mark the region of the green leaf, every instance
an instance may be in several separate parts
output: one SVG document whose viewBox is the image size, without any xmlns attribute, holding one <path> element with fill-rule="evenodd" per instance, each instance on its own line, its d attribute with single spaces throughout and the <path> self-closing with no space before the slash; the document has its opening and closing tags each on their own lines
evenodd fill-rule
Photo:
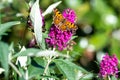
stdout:
<svg viewBox="0 0 120 80">
<path fill-rule="evenodd" d="M 42 34 L 44 38 L 48 38 L 48 33 L 42 33 Z"/>
<path fill-rule="evenodd" d="M 93 74 L 92 73 L 88 73 L 90 74 L 85 75 L 81 78 L 79 79 L 82 80 L 91 80 L 93 78 Z"/>
<path fill-rule="evenodd" d="M 37 67 L 36 67 L 32 65 L 31 64 L 28 68 L 28 70 L 29 74 L 28 72 L 29 78 L 30 78 L 34 77 L 38 75 L 39 75 L 39 76 L 43 74 L 44 70 L 44 69 Z"/>
<path fill-rule="evenodd" d="M 0 13 L 0 26 L 1 24 L 1 17 L 2 15 L 0 11 Z M 1 8 L 1 4 L 0 6 Z"/>
<path fill-rule="evenodd" d="M 60 71 L 67 77 L 67 79 L 71 80 L 75 80 L 75 70 L 72 68 L 74 67 L 72 67 L 65 62 L 66 61 L 59 60 L 55 60 L 55 62 Z"/>
<path fill-rule="evenodd" d="M 12 59 L 17 57 L 20 56 L 33 56 L 31 57 L 35 56 L 38 57 L 42 57 L 55 56 L 59 56 L 57 55 L 61 56 L 65 56 L 60 54 L 56 51 L 50 50 L 42 50 L 34 48 L 29 48 L 31 49 L 27 49 L 24 51 L 22 51 L 13 56 Z"/>
<path fill-rule="evenodd" d="M 87 73 L 87 71 L 80 67 L 69 61 L 60 59 L 58 59 L 54 60 L 54 61 L 58 68 L 67 78 L 67 79 L 72 80 L 76 80 L 76 75 L 78 70 L 80 70 L 85 73 Z"/>
<path fill-rule="evenodd" d="M 11 58 L 15 58 L 19 56 L 30 56 L 35 55 L 38 51 L 39 53 L 40 49 L 39 49 L 32 48 L 28 49 L 24 51 L 18 53 Z"/>
<path fill-rule="evenodd" d="M 48 38 L 48 34 L 46 33 L 42 33 L 43 36 L 41 45 L 43 50 L 45 50 L 46 46 L 45 39 Z"/>
<path fill-rule="evenodd" d="M 45 42 L 45 38 L 43 36 L 41 45 L 43 50 L 45 50 L 46 47 Z"/>
<path fill-rule="evenodd" d="M 5 76 L 7 80 L 9 69 L 8 61 L 8 57 L 9 53 L 8 55 L 9 51 L 9 47 L 6 43 L 2 42 L 0 42 L 0 59 L 2 67 L 5 69 Z"/>
<path fill-rule="evenodd" d="M 114 75 L 113 77 L 112 75 L 111 80 L 117 80 L 117 79 Z"/>
<path fill-rule="evenodd" d="M 72 36 L 71 40 L 72 40 L 78 37 L 79 36 Z"/>
<path fill-rule="evenodd" d="M 15 25 L 20 24 L 20 22 L 18 21 L 11 21 L 13 22 L 8 22 L 0 25 L 0 37 L 2 34 L 3 36 L 5 32 L 11 27 Z"/>
<path fill-rule="evenodd" d="M 12 42 L 9 47 L 10 52 L 11 51 L 15 48 L 12 47 L 14 47 L 14 43 Z"/>
<path fill-rule="evenodd" d="M 44 59 L 40 57 L 37 57 L 33 59 L 35 65 L 35 62 L 37 64 L 36 67 L 37 65 L 41 68 L 44 68 L 45 67 L 45 63 Z"/>
</svg>

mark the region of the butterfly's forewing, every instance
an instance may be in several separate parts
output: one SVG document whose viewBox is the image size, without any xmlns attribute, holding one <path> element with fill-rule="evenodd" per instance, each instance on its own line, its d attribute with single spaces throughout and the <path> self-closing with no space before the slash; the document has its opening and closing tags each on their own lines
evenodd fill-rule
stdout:
<svg viewBox="0 0 120 80">
<path fill-rule="evenodd" d="M 57 26 L 61 25 L 59 24 L 63 22 L 64 18 L 60 12 L 56 9 L 54 9 L 54 12 L 53 23 Z"/>
</svg>

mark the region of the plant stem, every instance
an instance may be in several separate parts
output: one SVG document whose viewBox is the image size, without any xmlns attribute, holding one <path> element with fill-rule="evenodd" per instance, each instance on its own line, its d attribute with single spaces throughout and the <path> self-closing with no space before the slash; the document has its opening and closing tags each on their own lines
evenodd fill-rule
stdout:
<svg viewBox="0 0 120 80">
<path fill-rule="evenodd" d="M 25 69 L 25 77 L 24 75 L 25 80 L 28 80 L 28 71 L 29 70 Z"/>
<path fill-rule="evenodd" d="M 47 61 L 47 62 L 43 75 L 46 75 L 47 73 L 48 68 L 51 61 L 51 59 L 50 57 Z M 45 80 L 43 77 L 42 80 Z"/>
<path fill-rule="evenodd" d="M 9 65 L 15 70 L 17 74 L 21 77 L 22 75 L 16 67 L 16 65 L 15 67 L 13 63 L 9 61 Z"/>
<path fill-rule="evenodd" d="M 45 67 L 45 69 L 43 75 L 43 76 L 47 74 L 47 72 L 50 62 L 51 64 L 52 59 L 54 59 L 56 57 L 54 56 L 49 56 L 47 59 L 47 63 Z M 55 48 L 53 48 L 53 51 L 55 51 Z M 45 78 L 42 78 L 42 80 L 45 80 Z M 52 58 L 52 57 L 53 57 L 53 58 Z"/>
<path fill-rule="evenodd" d="M 48 74 L 47 73 L 48 67 L 51 61 L 50 59 L 50 61 L 48 60 L 47 64 L 44 71 L 44 75 Z"/>
<path fill-rule="evenodd" d="M 111 76 L 108 76 L 108 80 L 111 80 L 110 77 Z"/>
<path fill-rule="evenodd" d="M 69 51 L 67 51 L 67 56 L 69 56 Z"/>
<path fill-rule="evenodd" d="M 56 48 L 53 48 L 53 50 L 54 52 Z"/>
</svg>

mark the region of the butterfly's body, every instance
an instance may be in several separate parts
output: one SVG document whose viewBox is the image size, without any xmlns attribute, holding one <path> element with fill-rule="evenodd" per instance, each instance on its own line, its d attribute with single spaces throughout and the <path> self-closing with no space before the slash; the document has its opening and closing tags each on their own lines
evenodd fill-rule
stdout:
<svg viewBox="0 0 120 80">
<path fill-rule="evenodd" d="M 73 23 L 66 19 L 64 17 L 57 9 L 54 9 L 54 13 L 53 20 L 54 25 L 58 27 L 59 29 L 63 31 L 68 30 L 76 31 L 77 30 L 77 26 Z"/>
</svg>

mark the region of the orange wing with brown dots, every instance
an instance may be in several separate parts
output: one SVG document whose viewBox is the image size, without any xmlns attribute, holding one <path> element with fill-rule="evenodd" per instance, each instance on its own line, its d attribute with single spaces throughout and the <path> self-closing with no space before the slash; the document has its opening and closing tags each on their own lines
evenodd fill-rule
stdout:
<svg viewBox="0 0 120 80">
<path fill-rule="evenodd" d="M 59 29 L 63 31 L 68 30 L 76 31 L 78 27 L 73 23 L 72 23 L 68 20 L 64 18 L 62 14 L 61 15 L 60 11 L 57 10 L 59 9 L 54 9 L 54 13 L 53 20 L 54 25 L 58 27 Z"/>
</svg>

